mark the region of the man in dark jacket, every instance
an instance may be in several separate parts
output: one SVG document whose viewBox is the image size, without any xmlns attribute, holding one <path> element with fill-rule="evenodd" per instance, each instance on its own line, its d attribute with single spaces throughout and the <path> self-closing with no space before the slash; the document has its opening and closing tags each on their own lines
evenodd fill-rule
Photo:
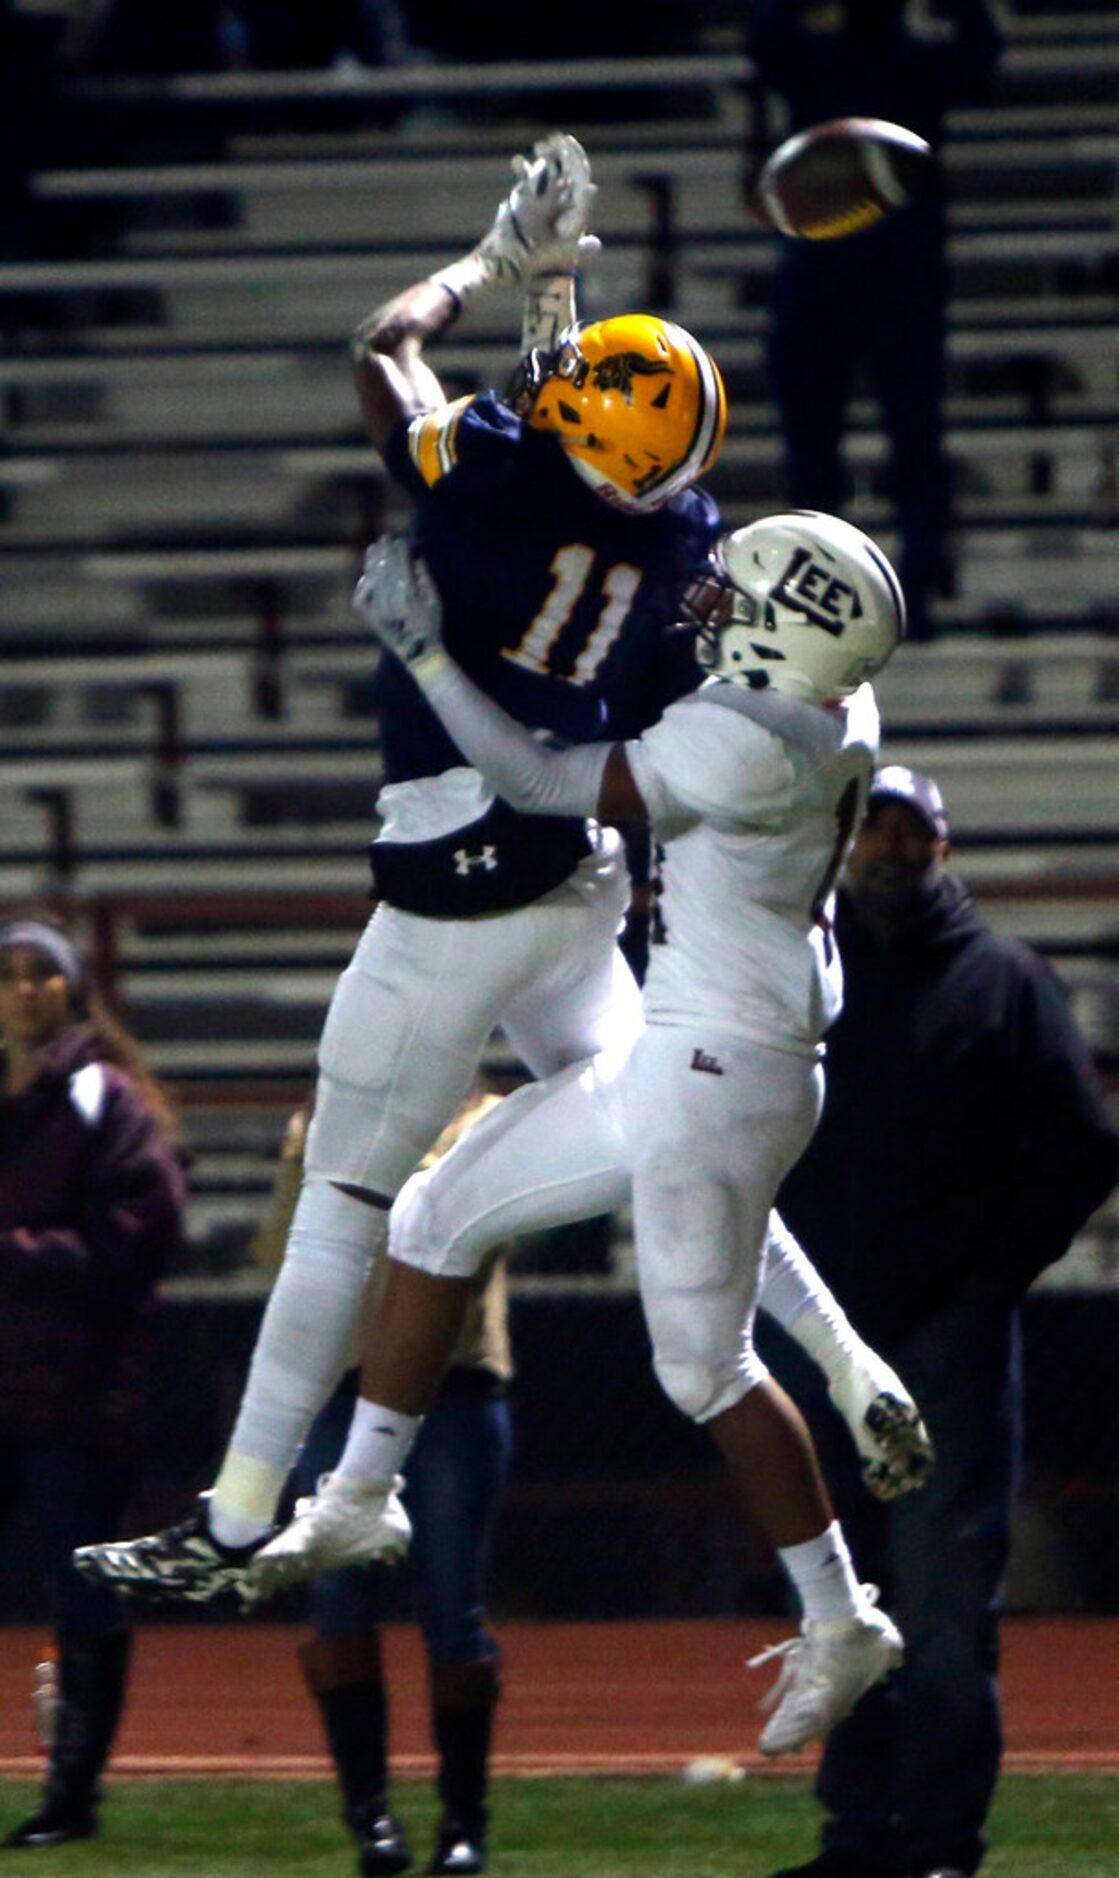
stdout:
<svg viewBox="0 0 1119 1878">
<path fill-rule="evenodd" d="M 842 1489 L 843 1448 L 833 1438 L 825 1458 L 861 1576 L 875 1581 L 907 1640 L 907 1662 L 889 1686 L 872 1691 L 828 1739 L 816 1791 L 827 1812 L 821 1855 L 781 1878 L 958 1878 L 979 1869 L 1002 1747 L 996 1671 L 999 1590 L 1007 1559 L 1017 1416 L 1017 1304 L 1036 1274 L 1059 1257 L 1119 1176 L 1119 1141 L 1090 1055 L 1072 1020 L 1060 980 L 1031 948 L 995 937 L 946 865 L 949 823 L 936 783 L 895 765 L 880 771 L 838 895 L 836 931 L 845 973 L 845 1007 L 828 1037 L 826 1103 L 815 1139 L 781 1192 L 781 1210 L 860 1330 L 899 1371 L 922 1407 L 938 1456 L 926 1488 L 886 1508 Z"/>
</svg>

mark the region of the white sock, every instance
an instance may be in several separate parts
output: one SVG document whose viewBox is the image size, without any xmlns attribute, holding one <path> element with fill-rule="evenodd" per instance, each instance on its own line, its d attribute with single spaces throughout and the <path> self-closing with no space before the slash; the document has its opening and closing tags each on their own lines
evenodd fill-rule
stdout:
<svg viewBox="0 0 1119 1878">
<path fill-rule="evenodd" d="M 839 1623 L 851 1620 L 863 1610 L 865 1601 L 855 1575 L 847 1544 L 839 1523 L 834 1520 L 819 1536 L 802 1543 L 778 1549 L 778 1555 L 796 1590 L 801 1603 L 804 1622 Z"/>
<path fill-rule="evenodd" d="M 768 1222 L 765 1266 L 758 1304 L 769 1313 L 823 1370 L 830 1384 L 844 1378 L 864 1347 L 841 1307 L 779 1215 L 773 1211 Z"/>
<path fill-rule="evenodd" d="M 240 1546 L 260 1537 L 273 1522 L 280 1496 L 316 1413 L 328 1399 L 353 1353 L 353 1342 L 370 1264 L 387 1236 L 387 1211 L 357 1200 L 318 1178 L 305 1180 L 293 1218 L 283 1262 L 263 1318 L 233 1434 L 209 1504 L 210 1530 L 221 1543 Z"/>
<path fill-rule="evenodd" d="M 344 1450 L 332 1477 L 354 1485 L 376 1484 L 389 1487 L 403 1468 L 421 1425 L 422 1417 L 408 1415 L 358 1397 Z"/>
<path fill-rule="evenodd" d="M 277 1469 L 230 1452 L 224 1461 L 219 1477 L 222 1499 L 218 1499 L 218 1486 L 214 1489 L 206 1503 L 206 1522 L 212 1536 L 219 1544 L 235 1548 L 252 1544 L 269 1531 L 283 1481 L 276 1484 Z"/>
</svg>

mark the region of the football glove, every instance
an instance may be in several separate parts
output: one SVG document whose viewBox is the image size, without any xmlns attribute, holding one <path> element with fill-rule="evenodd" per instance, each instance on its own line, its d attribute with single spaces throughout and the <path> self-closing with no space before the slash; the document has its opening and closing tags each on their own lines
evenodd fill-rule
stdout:
<svg viewBox="0 0 1119 1878">
<path fill-rule="evenodd" d="M 432 672 L 446 660 L 441 634 L 442 607 L 427 564 L 414 556 L 405 537 L 385 534 L 366 551 L 362 572 L 355 589 L 352 605 L 383 645 L 397 656 L 419 681 L 425 671 Z"/>
<path fill-rule="evenodd" d="M 476 250 L 500 280 L 518 281 L 526 274 L 575 271 L 602 244 L 586 230 L 597 191 L 590 179 L 590 164 L 582 145 L 570 134 L 556 132 L 535 144 L 531 159 L 518 155 L 511 160 L 517 182 L 498 208 L 492 226 Z"/>
</svg>

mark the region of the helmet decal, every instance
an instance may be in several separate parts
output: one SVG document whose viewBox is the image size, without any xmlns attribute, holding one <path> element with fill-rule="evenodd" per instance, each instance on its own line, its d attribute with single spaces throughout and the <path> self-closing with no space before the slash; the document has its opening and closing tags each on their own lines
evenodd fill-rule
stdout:
<svg viewBox="0 0 1119 1878">
<path fill-rule="evenodd" d="M 592 368 L 591 376 L 598 390 L 619 390 L 628 399 L 632 397 L 634 378 L 638 376 L 667 376 L 670 368 L 664 362 L 649 360 L 634 351 L 606 357 Z M 663 407 L 668 391 L 666 385 L 654 403 Z"/>
<path fill-rule="evenodd" d="M 845 624 L 862 616 L 862 608 L 857 590 L 814 559 L 811 550 L 798 546 L 793 552 L 786 568 L 773 590 L 773 599 L 802 614 L 814 624 L 837 636 L 843 632 Z"/>
<path fill-rule="evenodd" d="M 625 315 L 567 329 L 554 353 L 534 355 L 521 366 L 512 403 L 532 427 L 553 433 L 575 469 L 606 501 L 636 514 L 657 508 L 696 481 L 717 455 L 725 429 L 726 399 L 721 377 L 706 351 L 680 326 L 651 315 Z"/>
</svg>

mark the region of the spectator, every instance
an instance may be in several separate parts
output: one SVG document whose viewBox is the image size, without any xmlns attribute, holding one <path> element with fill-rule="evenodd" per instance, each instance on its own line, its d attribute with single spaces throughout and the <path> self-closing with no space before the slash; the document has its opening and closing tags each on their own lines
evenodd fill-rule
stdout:
<svg viewBox="0 0 1119 1878">
<path fill-rule="evenodd" d="M 472 1306 L 451 1367 L 408 1464 L 405 1499 L 415 1531 L 411 1555 L 419 1619 L 428 1652 L 432 1729 L 437 1758 L 441 1813 L 430 1871 L 463 1877 L 485 1869 L 489 1751 L 499 1688 L 499 1648 L 486 1627 L 482 1585 L 492 1514 L 507 1471 L 512 1434 L 505 1388 L 511 1373 L 504 1262 L 498 1259 Z M 384 1615 L 385 1587 L 381 1572 L 349 1567 L 316 1580 L 309 1593 L 314 1636 L 299 1650 L 303 1679 L 319 1710 L 343 1796 L 343 1816 L 359 1846 L 359 1869 L 365 1876 L 403 1872 L 413 1863 L 406 1830 L 389 1808 L 389 1696 L 383 1676 L 380 1624 Z M 354 1366 L 316 1419 L 295 1473 L 297 1490 L 310 1494 L 341 1452 L 357 1392 L 358 1372 Z M 277 1268 L 300 1187 L 306 1117 L 300 1110 L 289 1124 L 272 1207 L 257 1239 L 259 1262 Z M 478 1092 L 424 1160 L 431 1164 L 500 1097 Z"/>
<path fill-rule="evenodd" d="M 865 371 L 880 406 L 890 452 L 890 487 L 900 538 L 898 569 L 906 596 L 910 639 L 930 637 L 929 597 L 949 592 L 954 579 L 948 544 L 951 504 L 950 470 L 942 437 L 948 286 L 946 198 L 941 175 L 934 190 L 860 234 L 833 241 L 784 240 L 779 243 L 768 334 L 768 371 L 780 414 L 790 504 L 842 513 L 847 490 L 841 450 L 846 411 L 859 371 Z M 860 115 L 901 123 L 937 147 L 947 109 L 982 92 L 996 68 L 1003 41 L 985 0 L 928 0 L 919 7 L 900 0 L 845 0 L 823 7 L 810 0 L 750 0 L 745 43 L 763 84 L 786 103 L 790 132 L 841 116 Z"/>
<path fill-rule="evenodd" d="M 184 1190 L 169 1107 L 134 1045 L 89 991 L 80 954 L 59 929 L 38 920 L 19 920 L 0 929 L 0 1515 L 26 1501 L 35 1521 L 57 1632 L 59 1700 L 45 1788 L 37 1811 L 7 1835 L 8 1847 L 44 1847 L 93 1836 L 97 1829 L 98 1778 L 109 1753 L 125 1694 L 131 1631 L 113 1594 L 82 1581 L 69 1563 L 74 1545 L 114 1535 L 127 1499 L 144 1408 L 155 1281 L 180 1240 Z"/>
<path fill-rule="evenodd" d="M 1062 1252 L 1117 1179 L 1119 1145 L 1094 1068 L 1053 972 L 1029 947 L 994 936 L 945 864 L 949 850 L 946 810 L 934 780 L 895 765 L 880 771 L 838 895 L 836 930 L 845 978 L 844 1010 L 829 1034 L 825 1107 L 816 1136 L 781 1192 L 781 1208 L 857 1327 L 896 1368 L 922 1404 L 938 1459 L 928 1486 L 886 1509 L 857 1491 L 823 1410 L 809 1416 L 833 1463 L 829 1475 L 860 1573 L 872 1575 L 907 1641 L 907 1662 L 887 1690 L 871 1691 L 828 1740 L 816 1789 L 826 1813 L 821 1854 L 782 1878 L 959 1878 L 981 1866 L 1001 1749 L 997 1669 L 999 1589 L 1007 1558 L 1018 1417 L 1017 1305 L 1032 1279 Z"/>
</svg>

